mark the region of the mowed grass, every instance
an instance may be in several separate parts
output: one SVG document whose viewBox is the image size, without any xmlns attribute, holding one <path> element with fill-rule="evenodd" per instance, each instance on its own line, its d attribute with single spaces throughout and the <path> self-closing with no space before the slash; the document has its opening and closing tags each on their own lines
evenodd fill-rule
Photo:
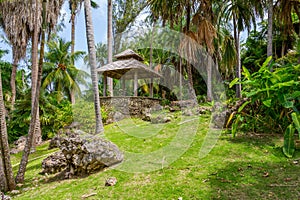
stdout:
<svg viewBox="0 0 300 200">
<path fill-rule="evenodd" d="M 203 115 L 196 119 L 195 117 L 185 118 L 179 115 L 173 119 L 171 123 L 154 125 L 138 119 L 127 119 L 115 124 L 105 126 L 105 136 L 119 146 L 122 151 L 147 154 L 169 145 L 180 131 L 180 127 L 185 126 L 183 130 L 196 132 L 187 151 L 172 163 L 155 170 L 141 173 L 133 173 L 121 171 L 117 169 L 109 169 L 91 175 L 87 177 L 67 180 L 57 180 L 51 176 L 37 174 L 41 171 L 41 163 L 44 155 L 57 151 L 57 149 L 47 151 L 48 144 L 46 143 L 37 148 L 37 152 L 31 155 L 26 174 L 24 185 L 19 189 L 22 193 L 14 197 L 14 199 L 83 199 L 83 195 L 93 195 L 86 199 L 177 199 L 181 197 L 185 199 L 284 199 L 300 199 L 300 152 L 298 151 L 293 159 L 288 159 L 283 156 L 281 148 L 282 138 L 278 136 L 242 135 L 232 139 L 230 135 L 221 135 L 215 146 L 207 156 L 201 159 L 199 157 L 199 152 L 209 127 L 210 115 Z M 118 181 L 116 185 L 111 187 L 105 187 L 105 180 L 110 177 L 116 177 Z M 16 173 L 21 155 L 13 155 L 12 160 Z M 190 130 L 195 124 L 199 126 L 197 130 Z"/>
</svg>

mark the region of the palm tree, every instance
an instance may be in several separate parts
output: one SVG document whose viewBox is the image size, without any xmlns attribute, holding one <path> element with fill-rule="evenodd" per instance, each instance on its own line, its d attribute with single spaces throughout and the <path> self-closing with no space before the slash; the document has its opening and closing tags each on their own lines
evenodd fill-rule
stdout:
<svg viewBox="0 0 300 200">
<path fill-rule="evenodd" d="M 300 18 L 300 2 L 295 0 L 277 0 L 274 6 L 274 17 L 281 28 L 282 34 L 282 45 L 281 56 L 283 57 L 287 49 L 286 42 L 288 37 L 290 37 L 294 34 L 293 17 L 293 13 L 297 15 L 298 19 Z"/>
<path fill-rule="evenodd" d="M 105 44 L 101 42 L 100 42 L 98 43 L 97 43 L 95 47 L 96 51 L 96 57 L 97 65 L 101 67 L 102 66 L 106 65 L 109 62 L 107 61 L 108 57 L 107 55 L 108 51 L 107 44 Z M 86 55 L 84 58 L 84 63 L 89 66 L 89 55 Z"/>
<path fill-rule="evenodd" d="M 20 60 L 25 57 L 28 40 L 30 39 L 30 35 L 27 30 L 27 24 L 22 22 L 26 17 L 25 21 L 29 19 L 26 18 L 29 17 L 28 9 L 23 9 L 27 3 L 26 1 L 17 1 L 19 2 L 11 1 L 4 1 L 0 3 L 0 11 L 3 22 L 3 29 L 12 47 L 13 61 L 10 85 L 11 85 L 11 94 L 12 92 L 11 103 L 13 109 L 16 97 L 16 78 L 17 66 Z M 14 14 L 18 12 L 18 15 Z"/>
<path fill-rule="evenodd" d="M 3 191 L 11 190 L 15 189 L 15 183 L 13 175 L 12 167 L 10 159 L 10 154 L 8 140 L 7 131 L 6 120 L 5 118 L 6 114 L 4 104 L 3 94 L 2 83 L 1 68 L 0 71 L 0 127 L 1 131 L 0 140 L 0 173 L 1 177 L 0 186 L 0 190 Z M 0 59 L 2 56 L 1 54 L 4 52 L 0 52 Z"/>
<path fill-rule="evenodd" d="M 113 15 L 112 0 L 108 0 L 108 27 L 107 34 L 108 58 L 108 63 L 112 63 L 113 59 L 113 36 L 112 17 Z M 110 96 L 113 96 L 113 79 L 108 77 L 107 78 L 107 83 L 108 89 Z M 103 94 L 105 95 L 105 90 Z"/>
<path fill-rule="evenodd" d="M 255 25 L 256 17 L 257 15 L 261 17 L 262 18 L 263 17 L 261 1 L 254 1 L 246 0 L 248 1 L 234 0 L 226 0 L 220 3 L 224 4 L 223 5 L 223 11 L 219 13 L 224 17 L 225 22 L 230 22 L 228 21 L 232 20 L 233 24 L 234 37 L 236 49 L 236 76 L 240 81 L 241 77 L 241 69 L 240 48 L 240 33 L 246 28 L 250 31 L 251 25 L 251 21 L 253 25 Z M 236 96 L 237 98 L 241 98 L 241 84 L 237 84 L 236 87 Z"/>
<path fill-rule="evenodd" d="M 89 61 L 90 65 L 92 82 L 94 95 L 95 119 L 96 117 L 96 127 L 95 132 L 96 134 L 101 133 L 104 131 L 100 107 L 100 102 L 98 85 L 98 81 L 96 69 L 96 55 L 94 37 L 94 31 L 91 12 L 91 8 L 90 1 L 88 0 L 84 0 L 85 19 L 86 27 L 86 34 L 88 47 L 89 57 Z"/>
<path fill-rule="evenodd" d="M 64 96 L 68 96 L 72 104 L 75 104 L 75 94 L 80 93 L 80 89 L 79 84 L 86 85 L 85 78 L 87 78 L 88 74 L 76 68 L 73 63 L 84 56 L 85 52 L 81 51 L 77 51 L 73 53 L 69 53 L 69 50 L 72 44 L 71 42 L 66 42 L 60 38 L 57 40 L 55 40 L 48 43 L 48 47 L 49 51 L 46 53 L 45 58 L 46 61 L 45 66 L 43 82 L 42 87 L 44 89 L 48 88 L 49 92 L 56 92 L 57 96 L 57 100 L 60 102 Z"/>
<path fill-rule="evenodd" d="M 29 1 L 24 9 L 28 8 L 28 13 L 36 13 L 33 15 L 29 15 L 32 17 L 25 23 L 28 23 L 30 29 L 28 30 L 32 36 L 32 53 L 31 57 L 32 63 L 32 101 L 31 120 L 26 143 L 16 178 L 16 182 L 21 183 L 23 182 L 29 155 L 32 146 L 37 134 L 37 130 L 39 129 L 39 99 L 41 83 L 42 69 L 42 65 L 38 66 L 38 48 L 39 36 L 42 27 L 39 24 L 40 17 L 46 17 L 42 21 L 44 22 L 43 27 L 47 24 L 50 32 L 56 24 L 63 2 L 63 0 L 43 0 L 42 5 L 39 0 L 34 1 Z M 41 12 L 44 7 L 43 12 L 47 12 L 42 15 Z M 14 14 L 19 14 L 18 12 Z"/>
<path fill-rule="evenodd" d="M 75 51 L 75 22 L 76 16 L 78 13 L 80 11 L 83 0 L 69 0 L 69 8 L 71 12 L 71 20 L 70 18 L 71 26 L 71 43 L 72 41 L 71 49 L 71 53 L 74 53 Z M 91 0 L 91 5 L 93 8 L 97 8 L 99 7 L 97 3 Z"/>
<path fill-rule="evenodd" d="M 273 54 L 273 44 L 272 46 L 273 40 L 273 0 L 268 0 L 268 35 L 267 33 L 268 37 L 267 43 L 268 41 L 267 50 L 267 57 L 272 56 Z"/>
</svg>

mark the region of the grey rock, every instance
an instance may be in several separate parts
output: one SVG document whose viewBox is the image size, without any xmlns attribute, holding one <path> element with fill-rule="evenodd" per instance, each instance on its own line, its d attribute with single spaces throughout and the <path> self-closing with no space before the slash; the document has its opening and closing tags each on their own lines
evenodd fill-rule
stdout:
<svg viewBox="0 0 300 200">
<path fill-rule="evenodd" d="M 111 142 L 104 139 L 96 135 L 87 134 L 81 131 L 77 131 L 67 137 L 62 137 L 60 148 L 66 159 L 67 167 L 67 176 L 69 177 L 73 175 L 80 175 L 89 174 L 95 171 L 118 164 L 123 161 L 123 155 L 116 145 Z"/>
<path fill-rule="evenodd" d="M 59 148 L 60 144 L 60 137 L 58 136 L 54 136 L 56 137 L 53 137 L 50 141 L 48 149 L 49 150 L 56 148 Z"/>
<path fill-rule="evenodd" d="M 112 186 L 116 185 L 117 181 L 118 180 L 114 177 L 109 177 L 111 178 L 106 179 L 105 186 Z"/>
<path fill-rule="evenodd" d="M 5 194 L 1 192 L 1 197 L 0 195 L 1 199 L 2 200 L 11 200 L 12 198 L 10 196 L 6 195 Z"/>
<path fill-rule="evenodd" d="M 123 114 L 120 112 L 115 112 L 114 115 L 114 122 L 116 122 L 120 121 L 125 118 Z"/>
<path fill-rule="evenodd" d="M 186 109 L 182 111 L 182 115 L 187 116 L 193 116 L 194 114 L 191 109 Z"/>
<path fill-rule="evenodd" d="M 54 174 L 63 171 L 67 166 L 66 159 L 64 155 L 61 151 L 59 151 L 49 156 L 42 161 L 42 167 L 43 171 L 39 174 Z"/>
</svg>

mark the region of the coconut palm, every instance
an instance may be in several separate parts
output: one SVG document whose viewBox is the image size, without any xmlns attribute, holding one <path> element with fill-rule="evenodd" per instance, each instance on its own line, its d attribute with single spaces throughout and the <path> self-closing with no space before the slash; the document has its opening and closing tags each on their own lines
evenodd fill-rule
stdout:
<svg viewBox="0 0 300 200">
<path fill-rule="evenodd" d="M 94 38 L 94 31 L 91 12 L 91 5 L 89 0 L 84 0 L 85 21 L 86 23 L 86 33 L 88 48 L 89 57 L 89 61 L 90 65 L 92 82 L 94 95 L 95 119 L 96 117 L 96 127 L 95 132 L 96 134 L 101 133 L 104 131 L 100 107 L 100 102 L 98 85 L 98 81 L 96 69 L 96 54 Z"/>
<path fill-rule="evenodd" d="M 44 26 L 48 25 L 48 30 L 51 31 L 56 24 L 63 2 L 63 0 L 43 0 L 43 4 L 38 0 L 33 1 L 28 1 L 26 5 L 23 9 L 28 9 L 30 16 L 26 22 L 29 27 L 28 31 L 32 37 L 32 53 L 31 57 L 32 63 L 32 92 L 32 101 L 31 120 L 26 143 L 17 175 L 16 178 L 16 182 L 21 183 L 24 181 L 24 177 L 28 160 L 29 154 L 35 138 L 39 138 L 41 134 L 37 137 L 37 132 L 39 125 L 39 99 L 41 83 L 42 65 L 38 66 L 38 49 L 39 35 L 41 31 L 42 27 L 41 21 L 45 22 Z M 42 7 L 46 13 L 42 16 Z M 47 20 L 41 20 L 43 16 Z M 15 15 L 19 15 L 19 13 L 15 13 Z M 35 15 L 31 15 L 32 12 Z"/>
<path fill-rule="evenodd" d="M 76 16 L 78 13 L 80 11 L 83 0 L 69 0 L 69 8 L 71 12 L 71 16 L 70 20 L 71 24 L 71 43 L 72 41 L 71 49 L 71 53 L 74 53 L 75 49 L 75 22 Z M 97 3 L 91 0 L 91 5 L 93 8 L 97 8 L 99 7 Z"/>
<path fill-rule="evenodd" d="M 46 59 L 43 81 L 42 88 L 47 89 L 51 93 L 55 92 L 57 96 L 57 100 L 60 102 L 66 95 L 74 105 L 75 101 L 75 94 L 80 93 L 80 89 L 79 84 L 86 85 L 85 78 L 89 77 L 87 73 L 76 68 L 73 63 L 79 59 L 82 58 L 85 53 L 86 52 L 78 51 L 70 54 L 69 50 L 72 44 L 71 42 L 65 42 L 63 39 L 59 38 L 55 40 L 48 43 L 48 51 L 45 56 L 45 61 Z"/>
<path fill-rule="evenodd" d="M 246 0 L 248 1 L 236 0 L 225 0 L 221 2 L 223 6 L 223 11 L 221 12 L 220 13 L 225 22 L 230 23 L 228 22 L 232 20 L 233 25 L 234 37 L 236 49 L 236 77 L 241 80 L 241 70 L 240 47 L 240 34 L 243 30 L 248 29 L 248 31 L 250 30 L 251 26 L 251 24 L 255 25 L 256 17 L 259 16 L 262 18 L 263 16 L 262 6 L 261 1 L 254 1 Z M 237 84 L 236 87 L 236 96 L 241 99 L 241 84 Z"/>
<path fill-rule="evenodd" d="M 297 15 L 298 19 L 300 18 L 300 2 L 295 0 L 277 0 L 274 6 L 274 17 L 276 21 L 281 29 L 283 42 L 282 45 L 281 56 L 283 57 L 286 52 L 287 48 L 286 43 L 287 45 L 287 39 L 292 36 L 294 32 L 293 19 L 293 13 Z"/>
<path fill-rule="evenodd" d="M 10 154 L 8 140 L 7 131 L 6 120 L 5 118 L 6 114 L 4 104 L 3 94 L 2 83 L 1 68 L 0 71 L 0 127 L 1 131 L 0 138 L 0 174 L 1 178 L 0 185 L 0 190 L 3 191 L 11 190 L 15 189 L 15 183 L 13 175 L 12 167 L 10 159 Z M 0 53 L 0 59 L 2 56 L 3 51 L 0 52 Z"/>
<path fill-rule="evenodd" d="M 108 51 L 107 49 L 107 45 L 102 43 L 103 42 L 98 42 L 100 43 L 97 43 L 95 47 L 96 51 L 96 59 L 97 63 L 100 67 L 106 65 L 108 61 L 107 60 L 108 56 L 107 55 Z M 88 65 L 89 65 L 89 55 L 86 55 L 84 58 L 84 63 Z"/>
<path fill-rule="evenodd" d="M 25 57 L 28 40 L 30 39 L 30 35 L 28 31 L 28 24 L 22 22 L 25 21 L 30 20 L 30 16 L 29 9 L 24 9 L 27 5 L 28 2 L 24 1 L 4 1 L 0 3 L 0 11 L 2 19 L 2 23 L 4 32 L 12 47 L 13 61 L 10 85 L 11 85 L 11 94 L 12 92 L 11 104 L 13 108 L 16 97 L 16 86 L 15 82 L 17 69 L 17 66 L 20 60 Z M 15 14 L 18 13 L 18 15 Z"/>
</svg>

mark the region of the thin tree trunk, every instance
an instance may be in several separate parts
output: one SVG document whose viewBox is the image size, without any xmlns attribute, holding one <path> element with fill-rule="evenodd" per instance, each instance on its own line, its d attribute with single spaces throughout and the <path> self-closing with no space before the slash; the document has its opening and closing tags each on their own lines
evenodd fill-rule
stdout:
<svg viewBox="0 0 300 200">
<path fill-rule="evenodd" d="M 7 180 L 6 181 L 6 176 L 4 172 L 4 162 L 2 154 L 2 146 L 0 141 L 0 177 L 4 177 L 2 178 L 0 178 L 0 191 L 1 191 L 5 192 L 8 191 Z M 1 142 L 1 138 L 0 140 Z"/>
<path fill-rule="evenodd" d="M 14 190 L 16 185 L 15 184 L 10 157 L 10 153 L 8 141 L 7 130 L 5 115 L 5 110 L 3 96 L 2 83 L 1 70 L 0 73 L 0 121 L 1 132 L 0 145 L 0 171 L 1 179 L 6 179 L 1 181 L 0 182 L 0 189 L 9 190 Z M 4 176 L 2 176 L 3 174 L 4 172 Z"/>
<path fill-rule="evenodd" d="M 108 43 L 108 63 L 112 63 L 113 59 L 113 42 L 112 38 L 113 34 L 112 25 L 112 0 L 108 0 L 108 31 L 107 35 Z M 113 79 L 109 77 L 108 76 L 107 80 L 109 95 L 112 96 L 113 96 Z"/>
<path fill-rule="evenodd" d="M 37 85 L 41 82 L 37 80 L 39 76 L 39 71 L 38 62 L 38 23 L 37 25 L 38 17 L 38 0 L 35 0 L 35 13 L 35 17 L 34 30 L 32 38 L 32 92 L 32 100 L 33 104 L 31 112 L 31 118 L 29 130 L 21 161 L 20 163 L 18 172 L 16 178 L 16 182 L 19 183 L 23 183 L 29 156 L 31 148 L 33 145 L 35 137 L 36 132 L 38 129 L 37 123 L 38 119 L 38 115 L 39 109 L 38 110 L 39 102 L 39 88 L 41 88 Z"/>
<path fill-rule="evenodd" d="M 72 91 L 70 92 L 70 96 L 71 104 L 74 105 L 75 105 L 76 101 L 75 97 L 75 93 Z"/>
<path fill-rule="evenodd" d="M 71 53 L 72 55 L 75 51 L 75 20 L 76 4 L 75 0 L 72 0 L 71 7 Z"/>
<path fill-rule="evenodd" d="M 237 29 L 237 20 L 235 15 L 234 13 L 233 18 L 234 32 L 234 36 L 236 48 L 237 55 L 236 72 L 236 78 L 240 79 L 239 80 L 240 82 L 241 78 L 241 65 L 240 54 L 240 50 L 239 31 Z M 236 96 L 237 98 L 241 98 L 241 84 L 239 83 L 237 84 L 236 85 Z"/>
<path fill-rule="evenodd" d="M 267 53 L 267 57 L 272 56 L 273 54 L 273 50 L 272 52 L 273 46 L 272 44 L 273 40 L 273 0 L 268 0 L 268 34 L 267 32 L 268 36 Z"/>
<path fill-rule="evenodd" d="M 86 34 L 88 46 L 89 59 L 90 63 L 91 75 L 93 88 L 94 96 L 94 103 L 95 111 L 96 125 L 95 134 L 102 133 L 103 133 L 104 129 L 103 126 L 101 113 L 100 106 L 100 102 L 98 85 L 98 81 L 96 69 L 96 54 L 94 38 L 94 30 L 92 21 L 90 0 L 84 0 L 85 19 L 86 27 Z"/>
<path fill-rule="evenodd" d="M 207 101 L 210 102 L 212 101 L 212 58 L 209 54 L 208 56 L 207 69 Z"/>
<path fill-rule="evenodd" d="M 18 59 L 14 58 L 13 61 L 12 70 L 10 83 L 11 87 L 12 97 L 11 96 L 11 101 L 12 111 L 14 108 L 14 106 L 16 98 L 16 75 L 17 71 Z"/>
<path fill-rule="evenodd" d="M 38 68 L 38 36 L 39 34 L 38 27 L 37 23 L 34 23 L 34 32 L 32 36 L 32 50 L 31 54 L 32 58 L 31 57 L 32 63 L 32 68 L 31 72 L 32 76 L 31 85 L 31 100 L 32 106 L 31 110 L 34 110 L 34 101 L 36 94 L 37 90 Z M 42 142 L 41 140 L 42 136 L 40 124 L 39 109 L 39 104 L 37 108 L 38 109 L 35 122 L 35 129 L 36 131 L 34 135 L 32 136 L 34 137 L 33 140 L 34 142 L 32 146 L 30 147 L 34 149 L 35 147 L 36 146 Z M 38 18 L 39 13 L 37 8 L 38 6 L 38 1 L 36 1 L 36 5 L 35 14 L 37 17 Z M 39 19 L 34 19 L 37 20 Z"/>
</svg>

